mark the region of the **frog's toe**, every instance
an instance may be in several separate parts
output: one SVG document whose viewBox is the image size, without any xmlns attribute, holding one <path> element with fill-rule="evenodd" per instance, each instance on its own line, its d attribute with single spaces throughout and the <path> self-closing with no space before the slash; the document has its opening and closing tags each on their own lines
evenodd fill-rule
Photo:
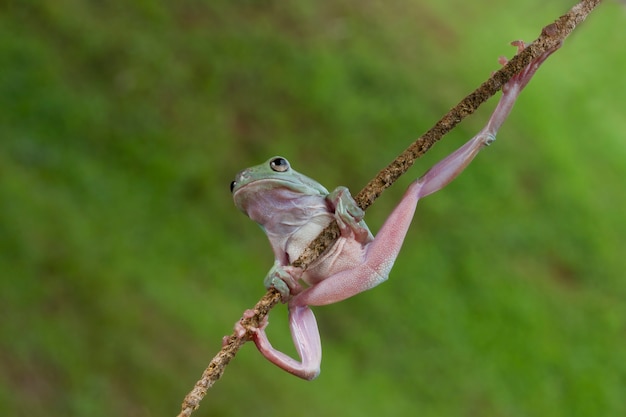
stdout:
<svg viewBox="0 0 626 417">
<path fill-rule="evenodd" d="M 248 309 L 244 311 L 242 318 L 239 321 L 235 323 L 234 328 L 234 333 L 237 338 L 245 338 L 248 331 L 246 327 L 242 323 L 244 320 L 252 318 L 255 314 L 255 311 L 251 309 Z M 224 347 L 227 342 L 228 336 L 224 336 L 222 343 Z"/>
</svg>

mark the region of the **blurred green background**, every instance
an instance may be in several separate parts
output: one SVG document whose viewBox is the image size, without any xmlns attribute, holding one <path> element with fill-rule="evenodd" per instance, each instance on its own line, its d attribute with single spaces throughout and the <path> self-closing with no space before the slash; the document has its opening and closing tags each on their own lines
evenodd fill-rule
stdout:
<svg viewBox="0 0 626 417">
<path fill-rule="evenodd" d="M 236 171 L 278 154 L 288 157 L 294 167 L 328 186 L 347 185 L 355 192 L 459 100 L 498 68 L 497 57 L 514 55 L 510 40 L 536 38 L 542 27 L 567 11 L 575 1 L 311 1 L 19 1 L 0 3 L 0 414 L 9 416 L 172 416 L 240 315 L 264 293 L 262 280 L 273 259 L 264 234 L 233 206 L 228 187 Z M 626 277 L 626 163 L 626 54 L 626 11 L 622 3 L 608 1 L 601 5 L 539 72 L 523 94 L 494 145 L 482 153 L 458 181 L 420 203 L 416 219 L 388 283 L 337 305 L 316 308 L 324 350 L 321 376 L 313 382 L 300 381 L 270 364 L 248 343 L 202 403 L 196 416 L 381 415 L 457 416 L 626 416 Z M 410 181 L 481 129 L 495 103 L 494 99 L 442 141 L 368 211 L 368 224 L 376 231 Z M 284 305 L 271 313 L 270 337 L 276 346 L 293 354 Z"/>
</svg>

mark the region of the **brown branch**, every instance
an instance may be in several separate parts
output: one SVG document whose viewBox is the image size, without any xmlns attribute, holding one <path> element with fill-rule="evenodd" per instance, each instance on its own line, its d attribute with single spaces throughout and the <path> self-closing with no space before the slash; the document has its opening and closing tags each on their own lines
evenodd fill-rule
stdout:
<svg viewBox="0 0 626 417">
<path fill-rule="evenodd" d="M 443 116 L 433 127 L 420 137 L 390 164 L 379 172 L 355 197 L 357 203 L 364 211 L 391 185 L 414 164 L 415 160 L 423 155 L 440 139 L 466 117 L 470 115 L 483 103 L 499 91 L 510 79 L 543 53 L 559 46 L 602 0 L 583 0 L 553 23 L 543 28 L 539 37 L 513 58 L 479 87 Z M 212 360 L 200 379 L 189 394 L 184 399 L 179 417 L 187 417 L 196 409 L 209 388 L 221 377 L 226 366 L 245 342 L 249 340 L 249 331 L 243 338 L 234 334 L 225 339 L 223 348 Z M 338 225 L 334 221 L 317 237 L 292 265 L 305 268 L 336 240 L 339 235 Z M 253 309 L 254 313 L 252 317 L 243 316 L 242 325 L 247 329 L 258 326 L 261 321 L 280 300 L 280 293 L 270 288 Z"/>
</svg>

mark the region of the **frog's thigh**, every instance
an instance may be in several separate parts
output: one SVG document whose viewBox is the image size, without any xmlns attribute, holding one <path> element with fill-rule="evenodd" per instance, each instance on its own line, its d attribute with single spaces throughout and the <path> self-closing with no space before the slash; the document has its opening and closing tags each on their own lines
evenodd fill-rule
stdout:
<svg viewBox="0 0 626 417">
<path fill-rule="evenodd" d="M 313 285 L 295 297 L 293 301 L 298 305 L 324 305 L 340 301 L 372 288 L 386 280 L 400 250 L 415 211 L 420 183 L 414 182 L 409 188 L 401 201 L 388 218 L 374 239 L 363 247 L 359 244 L 358 254 L 356 247 L 358 243 L 352 240 L 344 250 L 334 262 L 346 262 L 341 267 L 335 268 L 340 271 L 330 275 L 325 279 Z"/>
<path fill-rule="evenodd" d="M 299 294 L 292 301 L 293 304 L 301 306 L 306 305 L 326 305 L 341 301 L 359 293 L 365 291 L 374 287 L 387 279 L 387 275 L 382 275 L 367 264 L 364 263 L 352 269 L 342 271 L 330 276 Z"/>
</svg>

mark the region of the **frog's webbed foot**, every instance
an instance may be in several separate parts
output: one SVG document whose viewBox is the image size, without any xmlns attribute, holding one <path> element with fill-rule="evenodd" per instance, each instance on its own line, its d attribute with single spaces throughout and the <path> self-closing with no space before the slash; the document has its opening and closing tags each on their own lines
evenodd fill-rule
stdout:
<svg viewBox="0 0 626 417">
<path fill-rule="evenodd" d="M 340 229 L 342 237 L 349 237 L 353 236 L 356 241 L 365 244 L 374 239 L 369 229 L 363 220 L 365 213 L 357 204 L 346 187 L 340 186 L 335 189 L 327 196 L 327 200 L 330 202 L 334 209 L 335 217 Z"/>
<path fill-rule="evenodd" d="M 285 266 L 276 261 L 273 266 L 267 274 L 264 280 L 264 284 L 267 289 L 273 287 L 280 292 L 282 302 L 284 303 L 288 301 L 292 295 L 298 294 L 302 291 L 302 287 L 298 282 L 299 279 L 303 272 L 301 268 L 290 266 Z"/>
<path fill-rule="evenodd" d="M 549 56 L 562 46 L 559 44 L 553 48 L 546 51 L 533 60 L 533 61 L 518 73 L 513 76 L 502 88 L 503 93 L 506 94 L 512 89 L 517 89 L 517 91 L 521 91 L 526 86 L 537 70 Z M 517 52 L 518 54 L 524 50 L 527 45 L 524 41 L 517 40 L 510 43 L 517 48 Z M 500 57 L 498 62 L 502 65 L 506 65 L 508 61 L 505 57 Z"/>
<path fill-rule="evenodd" d="M 254 310 L 248 309 L 244 311 L 242 318 L 234 324 L 234 334 L 238 339 L 247 338 L 248 328 L 243 325 L 243 321 L 252 318 L 255 314 Z M 230 337 L 225 335 L 222 340 L 222 348 L 227 344 Z M 265 317 L 260 326 L 264 329 L 267 325 L 267 317 Z M 253 327 L 248 330 L 254 333 L 257 328 Z"/>
<path fill-rule="evenodd" d="M 511 77 L 509 81 L 503 85 L 502 90 L 503 95 L 485 127 L 473 140 L 475 142 L 468 148 L 475 148 L 475 145 L 482 146 L 491 144 L 495 140 L 497 132 L 509 114 L 515 102 L 524 88 L 530 81 L 538 69 L 550 55 L 560 48 L 561 43 L 549 49 L 534 59 L 524 68 L 518 73 Z M 510 43 L 517 48 L 519 53 L 526 49 L 526 45 L 521 39 Z M 500 57 L 499 62 L 504 66 L 507 62 L 506 58 Z M 476 153 L 472 150 L 473 154 Z"/>
</svg>

